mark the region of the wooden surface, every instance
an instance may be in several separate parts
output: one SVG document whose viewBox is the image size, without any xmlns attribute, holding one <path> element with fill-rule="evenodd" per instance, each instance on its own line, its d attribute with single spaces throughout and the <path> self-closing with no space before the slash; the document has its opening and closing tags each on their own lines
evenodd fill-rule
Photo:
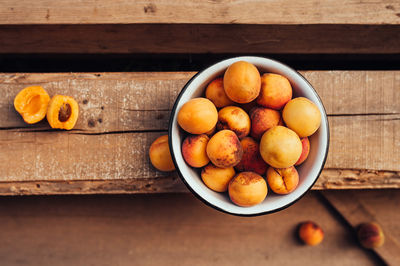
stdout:
<svg viewBox="0 0 400 266">
<path fill-rule="evenodd" d="M 250 218 L 236 217 L 218 212 L 206 206 L 189 194 L 136 195 L 132 196 L 106 196 L 32 197 L 0 197 L 0 221 L 2 229 L 2 241 L 0 241 L 0 256 L 2 265 L 178 265 L 294 265 L 340 265 L 383 265 L 373 253 L 360 248 L 352 231 L 330 208 L 320 201 L 320 197 L 315 193 L 310 193 L 294 205 L 283 211 L 270 215 Z M 295 236 L 297 225 L 305 220 L 312 220 L 320 225 L 325 233 L 325 240 L 318 247 L 307 247 L 302 245 Z M 398 220 L 392 219 L 391 212 L 398 213 L 399 191 L 395 191 L 393 196 L 384 203 L 390 207 L 380 210 L 381 222 L 390 229 L 393 236 L 399 239 Z M 365 193 L 365 197 L 373 198 L 378 194 Z M 382 205 L 374 205 L 374 209 Z"/>
<path fill-rule="evenodd" d="M 39 0 L 34 2 L 25 0 L 16 1 L 12 0 L 2 0 L 0 6 L 0 24 L 92 24 L 101 23 L 120 24 L 143 23 L 202 23 L 217 24 L 234 23 L 257 24 L 319 24 L 323 23 L 330 24 L 400 24 L 400 3 L 396 0 L 374 1 L 342 0 L 328 0 L 324 1 L 306 0 L 302 1 L 288 0 L 267 1 L 257 0 L 249 2 L 245 1 L 200 1 L 192 0 L 166 1 L 162 0 L 138 1 L 121 0 L 117 2 L 113 0 L 83 1 L 78 0 L 52 1 Z"/>
<path fill-rule="evenodd" d="M 106 73 L 54 74 L 0 74 L 0 88 L 5 94 L 0 100 L 0 165 L 1 171 L 0 194 L 115 193 L 160 192 L 186 191 L 175 173 L 160 173 L 148 164 L 148 147 L 156 137 L 166 133 L 170 110 L 178 93 L 193 73 Z M 303 75 L 313 84 L 323 101 L 329 117 L 331 136 L 330 150 L 325 169 L 313 189 L 374 188 L 400 188 L 400 166 L 398 162 L 400 157 L 400 108 L 398 104 L 400 100 L 400 76 L 398 71 L 304 71 Z M 26 125 L 12 107 L 13 98 L 20 89 L 31 84 L 41 84 L 52 96 L 56 93 L 70 95 L 79 101 L 80 116 L 74 130 L 68 132 L 51 130 L 45 121 L 33 126 Z"/>
</svg>

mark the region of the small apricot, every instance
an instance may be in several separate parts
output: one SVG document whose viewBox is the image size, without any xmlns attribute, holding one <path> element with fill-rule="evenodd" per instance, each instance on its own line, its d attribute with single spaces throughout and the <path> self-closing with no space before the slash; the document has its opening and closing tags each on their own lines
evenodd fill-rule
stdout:
<svg viewBox="0 0 400 266">
<path fill-rule="evenodd" d="M 292 166 L 297 162 L 300 157 L 302 150 L 302 145 L 300 140 L 296 133 L 290 129 L 282 126 L 275 126 L 264 133 L 261 139 L 260 144 L 260 153 L 265 162 L 266 162 L 271 166 L 275 168 L 286 168 Z"/>
<path fill-rule="evenodd" d="M 207 86 L 205 94 L 208 99 L 212 101 L 217 108 L 221 108 L 227 106 L 232 105 L 235 103 L 233 101 L 229 99 L 225 92 L 223 85 L 223 78 L 218 78 L 214 80 Z"/>
<path fill-rule="evenodd" d="M 180 109 L 178 113 L 177 120 L 182 129 L 192 134 L 202 134 L 207 132 L 213 129 L 216 124 L 218 120 L 218 113 L 216 108 L 214 104 L 210 100 L 205 98 L 200 97 L 198 98 L 194 98 L 185 103 Z"/>
<path fill-rule="evenodd" d="M 79 114 L 79 106 L 75 99 L 69 96 L 60 95 L 56 95 L 50 100 L 47 112 L 47 118 L 49 125 L 53 128 L 70 130 L 74 127 L 77 121 Z"/>
<path fill-rule="evenodd" d="M 208 164 L 207 166 L 203 168 L 201 173 L 201 177 L 206 186 L 211 189 L 217 192 L 223 192 L 227 191 L 230 180 L 234 177 L 235 173 L 235 171 L 233 167 L 224 168 L 220 168 L 215 166 L 212 164 Z"/>
<path fill-rule="evenodd" d="M 229 66 L 224 75 L 223 82 L 224 89 L 228 97 L 233 101 L 239 103 L 248 103 L 256 99 L 259 94 L 261 85 L 261 79 L 260 74 L 257 68 L 252 64 L 245 61 L 238 61 Z"/>
<path fill-rule="evenodd" d="M 321 114 L 317 106 L 313 102 L 308 99 L 304 97 L 299 97 L 291 100 L 286 104 L 283 110 L 282 115 L 284 121 L 288 128 L 292 129 L 294 131 L 302 138 L 307 137 L 313 134 L 319 128 L 321 121 Z"/>
<path fill-rule="evenodd" d="M 303 222 L 300 226 L 298 231 L 299 237 L 304 243 L 308 245 L 313 246 L 317 245 L 321 243 L 324 237 L 324 233 L 321 227 L 319 227 L 316 223 L 309 221 L 305 222 Z"/>
<path fill-rule="evenodd" d="M 360 225 L 358 229 L 357 235 L 360 243 L 364 248 L 370 249 L 377 248 L 383 245 L 384 243 L 385 237 L 381 228 L 379 224 L 372 222 L 370 223 L 365 223 Z"/>
<path fill-rule="evenodd" d="M 260 154 L 259 148 L 259 144 L 253 139 L 250 137 L 246 137 L 241 140 L 241 145 L 243 149 L 243 155 L 241 161 L 234 167 L 239 171 L 251 171 L 261 175 L 265 174 L 268 165 L 265 162 L 262 158 Z"/>
<path fill-rule="evenodd" d="M 306 137 L 301 139 L 302 147 L 302 152 L 299 159 L 298 160 L 295 164 L 297 166 L 301 164 L 307 159 L 310 149 L 310 143 L 308 137 Z"/>
<path fill-rule="evenodd" d="M 218 167 L 223 168 L 232 167 L 238 164 L 242 158 L 243 150 L 241 146 L 240 142 L 237 136 L 233 131 L 229 130 L 221 130 L 214 135 L 208 142 L 206 151 L 208 156 L 212 163 Z"/>
<path fill-rule="evenodd" d="M 33 124 L 38 122 L 42 120 L 46 115 L 48 105 L 50 98 L 47 92 L 40 86 L 31 86 L 25 88 L 19 92 L 16 96 L 14 100 L 14 106 L 16 111 L 21 115 L 25 122 L 29 124 Z"/>
<path fill-rule="evenodd" d="M 253 109 L 252 109 L 250 114 L 251 122 L 251 136 L 256 139 L 260 140 L 263 134 L 269 129 L 273 127 L 278 125 L 281 117 L 280 113 L 277 111 L 272 109 L 261 107 L 257 107 Z"/>
<path fill-rule="evenodd" d="M 264 200 L 267 195 L 268 190 L 267 185 L 264 179 L 259 175 L 255 173 L 251 172 L 242 172 L 238 174 L 230 181 L 228 189 L 230 198 L 236 205 L 244 207 L 248 207 L 256 205 L 260 203 Z"/>
<path fill-rule="evenodd" d="M 251 124 L 249 116 L 244 110 L 239 107 L 235 106 L 228 106 L 221 109 L 218 113 L 218 119 L 217 128 L 218 130 L 227 129 L 231 130 L 236 133 L 239 139 L 241 139 L 249 134 L 250 130 L 250 126 Z"/>
<path fill-rule="evenodd" d="M 206 152 L 206 148 L 209 140 L 208 136 L 204 134 L 200 135 L 191 135 L 185 138 L 185 139 L 182 145 L 182 154 L 185 160 L 190 166 L 195 167 L 202 167 L 208 164 L 209 163 L 209 159 Z"/>
<path fill-rule="evenodd" d="M 291 167 L 285 168 L 278 168 L 276 169 L 272 167 L 269 167 L 267 171 L 267 182 L 272 191 L 273 191 L 278 194 L 288 194 L 296 189 L 297 186 L 299 182 L 299 176 L 297 170 L 292 165 Z"/>
<path fill-rule="evenodd" d="M 260 93 L 257 99 L 257 103 L 265 107 L 273 109 L 278 110 L 282 109 L 285 105 L 292 97 L 292 88 L 288 79 L 282 75 L 270 73 L 265 73 L 261 78 L 261 88 Z"/>
<path fill-rule="evenodd" d="M 149 154 L 150 160 L 153 166 L 159 170 L 162 171 L 171 171 L 175 170 L 175 168 L 171 155 L 168 142 L 168 135 L 165 135 L 158 137 L 151 145 L 149 150 Z"/>
</svg>

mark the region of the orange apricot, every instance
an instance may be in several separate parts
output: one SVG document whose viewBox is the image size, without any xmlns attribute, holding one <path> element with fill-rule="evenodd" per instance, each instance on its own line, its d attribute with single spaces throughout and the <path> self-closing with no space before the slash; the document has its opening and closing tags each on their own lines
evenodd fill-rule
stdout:
<svg viewBox="0 0 400 266">
<path fill-rule="evenodd" d="M 250 115 L 251 119 L 251 136 L 256 139 L 260 140 L 263 134 L 269 129 L 273 127 L 278 125 L 281 117 L 280 113 L 277 111 L 272 109 L 261 107 L 257 107 L 252 110 Z"/>
<path fill-rule="evenodd" d="M 250 130 L 250 126 L 251 124 L 249 116 L 244 110 L 239 107 L 235 106 L 228 106 L 221 109 L 218 113 L 218 118 L 217 129 L 220 130 L 225 129 L 229 129 L 236 133 L 240 140 L 241 139 L 249 134 Z"/>
<path fill-rule="evenodd" d="M 206 148 L 209 140 L 208 136 L 204 134 L 200 135 L 191 135 L 185 138 L 185 139 L 182 145 L 182 154 L 185 160 L 190 166 L 195 167 L 202 167 L 208 164 L 209 163 L 209 159 L 206 152 Z"/>
<path fill-rule="evenodd" d="M 260 154 L 259 148 L 259 144 L 253 139 L 250 137 L 246 137 L 241 140 L 241 145 L 243 149 L 243 155 L 241 161 L 234 167 L 239 171 L 251 171 L 261 175 L 265 174 L 268 165 L 265 162 L 262 158 Z"/>
<path fill-rule="evenodd" d="M 306 137 L 301 139 L 302 147 L 302 152 L 299 159 L 298 160 L 295 164 L 297 166 L 301 164 L 307 159 L 310 149 L 310 142 L 308 138 L 309 137 Z"/>
<path fill-rule="evenodd" d="M 234 177 L 235 173 L 235 171 L 233 167 L 224 168 L 220 168 L 215 166 L 212 164 L 208 164 L 207 166 L 203 168 L 201 173 L 201 177 L 206 186 L 211 189 L 217 192 L 223 192 L 227 191 L 230 180 Z"/>
<path fill-rule="evenodd" d="M 175 170 L 175 168 L 171 155 L 168 142 L 168 135 L 165 135 L 158 137 L 151 145 L 149 150 L 149 154 L 150 160 L 153 166 L 159 170 L 162 171 L 171 171 Z"/>
<path fill-rule="evenodd" d="M 220 108 L 234 104 L 233 101 L 229 99 L 225 92 L 223 85 L 223 77 L 222 79 L 221 77 L 214 80 L 207 86 L 205 94 L 208 99 L 212 101 L 217 108 Z"/>
<path fill-rule="evenodd" d="M 75 99 L 69 96 L 60 95 L 56 95 L 50 100 L 47 112 L 47 118 L 49 125 L 53 128 L 70 130 L 74 127 L 77 121 L 79 114 L 79 106 Z"/>
<path fill-rule="evenodd" d="M 300 239 L 307 245 L 313 246 L 317 245 L 321 243 L 324 237 L 324 233 L 321 227 L 316 224 L 316 223 L 309 221 L 301 223 L 298 233 Z"/>
<path fill-rule="evenodd" d="M 241 172 L 234 177 L 230 182 L 228 188 L 229 195 L 232 202 L 239 206 L 248 207 L 256 205 L 260 203 L 264 200 L 267 195 L 268 189 L 265 180 L 259 175 L 255 173 L 251 172 Z"/>
<path fill-rule="evenodd" d="M 21 115 L 25 122 L 29 124 L 33 124 L 38 122 L 42 120 L 46 115 L 48 105 L 50 98 L 47 92 L 40 86 L 31 86 L 25 88 L 19 92 L 16 96 L 14 100 L 14 106 L 16 111 Z"/>
<path fill-rule="evenodd" d="M 278 194 L 288 194 L 296 189 L 297 186 L 299 182 L 299 176 L 297 170 L 292 165 L 291 167 L 285 168 L 277 168 L 269 167 L 267 171 L 267 182 L 272 191 L 273 191 Z"/>
<path fill-rule="evenodd" d="M 209 158 L 213 164 L 221 168 L 233 167 L 239 163 L 241 159 L 243 154 L 243 150 L 241 146 L 240 142 L 237 136 L 233 131 L 229 130 L 221 130 L 214 135 L 208 142 L 206 151 Z"/>
<path fill-rule="evenodd" d="M 265 107 L 273 109 L 278 110 L 282 109 L 285 105 L 292 97 L 292 88 L 288 79 L 282 75 L 270 73 L 265 73 L 261 78 L 261 88 L 260 93 L 257 99 L 257 103 Z"/>
</svg>

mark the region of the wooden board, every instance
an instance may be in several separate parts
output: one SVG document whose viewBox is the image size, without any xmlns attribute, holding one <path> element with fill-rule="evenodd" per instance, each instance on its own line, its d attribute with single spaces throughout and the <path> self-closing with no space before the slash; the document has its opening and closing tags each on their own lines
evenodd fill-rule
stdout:
<svg viewBox="0 0 400 266">
<path fill-rule="evenodd" d="M 265 216 L 248 218 L 236 217 L 221 213 L 212 209 L 188 194 L 176 194 L 120 196 L 28 197 L 0 198 L 0 222 L 2 226 L 2 240 L 0 244 L 0 254 L 2 265 L 122 265 L 267 265 L 314 265 L 379 265 L 380 261 L 369 252 L 360 248 L 351 231 L 344 223 L 321 202 L 315 193 L 310 193 L 296 204 L 281 212 Z M 306 247 L 297 240 L 295 234 L 298 223 L 307 220 L 312 220 L 320 224 L 325 232 L 325 238 L 321 245 L 314 247 Z M 392 232 L 399 232 L 395 227 Z"/>
<path fill-rule="evenodd" d="M 92 53 L 107 54 L 178 53 L 218 53 L 227 54 L 231 53 L 290 54 L 396 54 L 400 54 L 400 25 L 333 25 L 329 24 L 307 25 L 265 25 L 221 24 L 217 25 L 209 24 L 148 24 L 114 25 L 101 24 L 103 25 L 0 25 L 0 54 L 47 54 L 51 53 L 64 54 L 83 54 Z"/>
<path fill-rule="evenodd" d="M 179 191 L 185 190 L 174 173 L 160 173 L 150 166 L 148 158 L 148 148 L 153 140 L 158 136 L 166 133 L 170 110 L 179 91 L 194 73 L 106 73 L 38 74 L 0 74 L 0 89 L 5 93 L 0 100 L 0 169 L 2 169 L 0 190 L 2 194 L 102 193 L 121 193 Z M 314 86 L 322 98 L 329 116 L 331 131 L 331 147 L 325 169 L 314 189 L 335 188 L 377 188 L 400 187 L 400 166 L 398 162 L 400 158 L 400 106 L 396 103 L 400 102 L 400 76 L 398 71 L 307 71 L 302 73 Z M 13 98 L 19 90 L 31 84 L 41 84 L 52 96 L 56 93 L 71 95 L 80 102 L 80 117 L 75 129 L 68 132 L 51 130 L 45 121 L 33 126 L 26 125 L 12 107 Z"/>
<path fill-rule="evenodd" d="M 143 23 L 202 23 L 217 24 L 232 23 L 259 24 L 390 24 L 400 24 L 400 3 L 396 0 L 374 1 L 340 0 L 328 0 L 324 1 L 306 0 L 302 1 L 288 0 L 267 1 L 257 0 L 249 2 L 245 1 L 204 1 L 188 0 L 164 1 L 160 0 L 138 1 L 121 0 L 117 1 L 110 0 L 86 1 L 75 0 L 61 1 L 51 1 L 39 0 L 34 2 L 25 0 L 16 1 L 12 0 L 2 0 L 0 7 L 0 24 L 98 24 L 105 23 L 120 24 Z"/>
</svg>

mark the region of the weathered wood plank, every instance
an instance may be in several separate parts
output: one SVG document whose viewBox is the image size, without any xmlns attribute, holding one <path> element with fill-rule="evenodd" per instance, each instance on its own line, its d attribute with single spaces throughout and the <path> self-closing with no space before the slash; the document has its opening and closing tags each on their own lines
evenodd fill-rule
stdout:
<svg viewBox="0 0 400 266">
<path fill-rule="evenodd" d="M 214 53 L 227 54 L 231 53 L 290 54 L 363 54 L 367 53 L 380 54 L 400 54 L 400 25 L 333 25 L 329 24 L 307 25 L 252 25 L 234 24 L 230 25 L 220 24 L 148 24 L 114 25 L 104 24 L 99 25 L 0 25 L 0 54 L 47 54 L 51 53 L 64 54 L 83 54 L 92 53 L 103 54 L 182 53 Z"/>
<path fill-rule="evenodd" d="M 3 0 L 0 6 L 0 24 L 99 24 L 104 23 L 121 24 L 144 23 L 204 23 L 217 24 L 234 23 L 257 24 L 318 24 L 322 23 L 331 24 L 400 24 L 400 7 L 399 1 L 394 0 L 376 1 L 336 0 L 319 1 L 311 0 L 298 1 L 292 0 L 266 1 L 258 0 L 249 2 L 245 1 L 205 1 L 187 0 L 165 1 L 161 0 L 141 1 L 134 1 L 122 0 L 117 2 L 112 0 L 88 1 L 73 0 L 63 1 L 46 1 L 42 0 L 33 2 L 24 0 L 17 1 L 9 0 Z"/>
</svg>

